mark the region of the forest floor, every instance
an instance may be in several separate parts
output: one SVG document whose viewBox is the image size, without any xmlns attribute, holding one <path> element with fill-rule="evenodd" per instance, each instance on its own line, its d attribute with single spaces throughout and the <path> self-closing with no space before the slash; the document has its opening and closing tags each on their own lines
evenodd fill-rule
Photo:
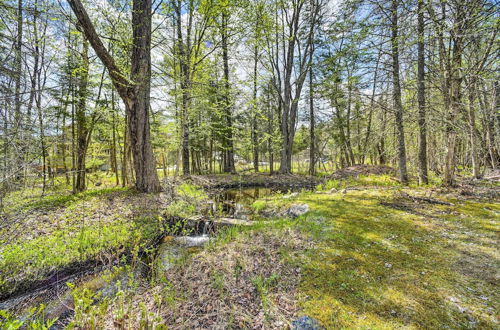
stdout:
<svg viewBox="0 0 500 330">
<path fill-rule="evenodd" d="M 127 265 L 128 282 L 105 299 L 96 299 L 99 294 L 86 287 L 72 289 L 71 313 L 65 322 L 81 327 L 94 325 L 99 328 L 139 328 L 167 326 L 172 329 L 201 328 L 287 328 L 295 318 L 306 315 L 316 319 L 324 328 L 498 328 L 500 319 L 500 253 L 498 249 L 500 225 L 500 184 L 491 182 L 465 183 L 457 188 L 402 186 L 387 173 L 373 173 L 364 171 L 333 176 L 312 190 L 306 189 L 297 194 L 281 193 L 265 196 L 252 203 L 252 226 L 228 227 L 215 234 L 204 249 L 184 255 L 173 267 L 136 276 L 138 251 L 153 248 L 159 233 L 165 230 L 164 217 L 187 217 L 202 211 L 200 206 L 210 198 L 201 188 L 184 183 L 177 186 L 174 193 L 138 194 L 126 188 L 105 188 L 74 195 L 54 191 L 41 199 L 33 194 L 19 192 L 7 196 L 0 234 L 0 310 L 6 300 L 37 286 L 41 296 L 50 294 L 42 289 L 53 281 L 53 274 L 71 273 L 70 269 L 100 265 Z M 191 182 L 209 189 L 234 187 L 235 182 L 262 185 L 294 183 L 302 187 L 311 187 L 310 178 L 272 178 L 262 174 L 247 177 L 243 176 L 193 177 Z M 309 205 L 309 212 L 296 218 L 289 217 L 286 211 L 291 205 Z M 0 316 L 0 325 L 13 324 L 16 317 L 3 312 Z M 26 305 L 14 307 L 12 314 L 43 299 L 30 298 Z"/>
</svg>

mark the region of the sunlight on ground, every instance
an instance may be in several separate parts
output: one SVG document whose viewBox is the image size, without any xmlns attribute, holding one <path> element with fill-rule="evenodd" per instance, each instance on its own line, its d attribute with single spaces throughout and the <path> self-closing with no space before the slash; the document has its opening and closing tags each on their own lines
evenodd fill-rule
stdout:
<svg viewBox="0 0 500 330">
<path fill-rule="evenodd" d="M 389 328 L 402 326 L 420 328 L 453 327 L 492 327 L 498 324 L 495 313 L 498 309 L 499 294 L 495 282 L 498 278 L 499 254 L 497 247 L 500 205 L 494 204 L 457 201 L 451 206 L 431 205 L 424 203 L 414 206 L 416 213 L 425 212 L 424 216 L 398 210 L 380 205 L 382 201 L 392 200 L 397 191 L 353 190 L 345 193 L 323 194 L 304 193 L 293 202 L 307 202 L 313 211 L 299 220 L 297 226 L 317 239 L 317 246 L 304 257 L 304 275 L 301 282 L 304 312 L 317 318 L 328 328 L 351 327 Z M 482 265 L 482 275 L 468 267 Z M 320 219 L 322 230 L 318 230 L 315 219 Z M 417 194 L 421 191 L 406 189 L 406 193 Z"/>
</svg>

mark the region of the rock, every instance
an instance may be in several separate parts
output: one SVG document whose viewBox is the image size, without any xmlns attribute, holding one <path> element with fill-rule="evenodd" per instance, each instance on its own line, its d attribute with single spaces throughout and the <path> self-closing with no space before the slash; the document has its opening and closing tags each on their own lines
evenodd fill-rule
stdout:
<svg viewBox="0 0 500 330">
<path fill-rule="evenodd" d="M 291 329 L 294 330 L 318 330 L 322 329 L 319 324 L 316 320 L 308 316 L 304 316 L 300 318 L 293 321 L 292 320 L 292 325 Z"/>
<path fill-rule="evenodd" d="M 205 245 L 210 239 L 208 236 L 202 235 L 204 236 L 185 236 L 175 237 L 174 236 L 173 241 L 181 245 L 188 247 L 197 247 Z"/>
<path fill-rule="evenodd" d="M 308 212 L 309 211 L 309 207 L 308 204 L 294 204 L 287 210 L 286 214 L 290 216 L 295 218 L 300 216 Z"/>
<path fill-rule="evenodd" d="M 228 218 L 217 218 L 213 220 L 213 223 L 217 226 L 237 226 L 235 225 L 244 226 L 248 226 L 252 225 L 252 222 L 244 219 Z"/>
<path fill-rule="evenodd" d="M 245 220 L 248 219 L 248 215 L 251 213 L 249 209 L 247 208 L 242 204 L 236 203 L 235 206 L 233 216 L 234 218 L 243 219 Z"/>
<path fill-rule="evenodd" d="M 298 192 L 294 192 L 288 195 L 283 196 L 283 199 L 289 199 L 294 198 L 298 196 Z"/>
</svg>

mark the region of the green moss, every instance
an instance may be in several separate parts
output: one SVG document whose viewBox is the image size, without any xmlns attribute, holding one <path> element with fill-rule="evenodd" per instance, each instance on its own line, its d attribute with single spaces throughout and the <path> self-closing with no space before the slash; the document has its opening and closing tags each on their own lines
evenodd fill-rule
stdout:
<svg viewBox="0 0 500 330">
<path fill-rule="evenodd" d="M 346 194 L 301 195 L 298 201 L 308 203 L 312 210 L 306 220 L 296 224 L 302 231 L 311 235 L 318 243 L 317 247 L 309 252 L 304 258 L 301 292 L 305 298 L 301 303 L 305 313 L 315 317 L 327 328 L 384 328 L 407 327 L 411 328 L 468 327 L 472 324 L 485 327 L 493 327 L 494 316 L 485 314 L 483 304 L 476 297 L 482 293 L 490 296 L 496 287 L 486 281 L 464 277 L 454 265 L 462 257 L 459 250 L 442 238 L 438 228 L 429 225 L 429 220 L 424 217 L 380 205 L 380 201 L 390 199 L 392 193 L 384 191 L 351 191 Z M 455 225 L 466 226 L 468 230 L 490 231 L 494 226 L 498 231 L 498 220 L 493 221 L 498 211 L 497 205 L 468 202 L 453 208 L 452 216 L 440 215 L 437 224 L 444 224 L 456 230 Z M 454 296 L 466 296 L 462 303 L 453 303 Z M 490 251 L 492 257 L 498 258 L 498 252 Z M 463 307 L 471 312 L 462 313 Z M 471 218 L 466 222 L 463 216 Z M 467 286 L 471 291 L 463 290 Z M 459 239 L 467 240 L 465 236 Z M 437 206 L 436 211 L 441 212 Z"/>
<path fill-rule="evenodd" d="M 357 177 L 350 177 L 343 179 L 337 179 L 329 180 L 324 184 L 319 187 L 321 190 L 342 189 L 350 187 L 362 186 L 385 187 L 391 187 L 400 186 L 400 183 L 392 177 L 388 175 L 361 175 Z"/>
<path fill-rule="evenodd" d="M 311 211 L 299 219 L 281 223 L 297 228 L 315 242 L 314 247 L 292 262 L 302 265 L 302 278 L 300 290 L 302 313 L 317 318 L 325 328 L 374 328 L 379 329 L 408 328 L 493 328 L 497 325 L 494 311 L 499 309 L 500 294 L 494 280 L 500 261 L 496 243 L 498 239 L 500 206 L 496 203 L 452 200 L 453 205 L 417 204 L 399 208 L 391 207 L 391 203 L 396 204 L 401 203 L 399 191 L 403 190 L 408 194 L 416 196 L 426 194 L 426 188 L 405 188 L 387 178 L 378 176 L 342 181 L 330 181 L 323 189 L 363 186 L 388 187 L 382 190 L 365 188 L 335 193 L 301 193 L 292 203 L 307 203 Z M 292 202 L 278 197 L 256 202 L 258 207 L 278 207 L 285 208 Z"/>
</svg>

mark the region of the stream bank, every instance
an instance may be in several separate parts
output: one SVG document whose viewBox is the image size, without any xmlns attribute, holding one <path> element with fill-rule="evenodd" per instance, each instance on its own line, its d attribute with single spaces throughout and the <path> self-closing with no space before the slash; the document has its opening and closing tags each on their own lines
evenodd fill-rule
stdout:
<svg viewBox="0 0 500 330">
<path fill-rule="evenodd" d="M 223 228 L 234 226 L 246 226 L 251 225 L 252 212 L 251 205 L 257 199 L 277 193 L 283 193 L 302 189 L 303 185 L 286 186 L 282 185 L 269 187 L 260 186 L 242 187 L 228 189 L 214 188 L 209 191 L 209 213 L 184 219 L 180 218 L 169 218 L 164 220 L 168 225 L 164 227 L 171 230 L 158 235 L 156 239 L 147 246 L 139 251 L 139 262 L 135 261 L 131 251 L 124 252 L 110 263 L 106 263 L 105 260 L 91 260 L 73 264 L 62 270 L 52 271 L 44 280 L 22 284 L 14 291 L 0 300 L 0 309 L 8 310 L 22 320 L 28 321 L 32 317 L 28 311 L 31 307 L 41 304 L 45 305 L 44 315 L 46 319 L 59 318 L 53 328 L 63 328 L 74 316 L 75 307 L 72 290 L 68 287 L 67 282 L 72 283 L 72 287 L 78 289 L 87 289 L 96 293 L 92 296 L 93 304 L 97 304 L 104 299 L 110 298 L 126 286 L 127 278 L 132 274 L 135 282 L 147 282 L 151 277 L 169 270 L 193 255 L 202 251 L 204 246 Z M 133 261 L 136 265 L 132 273 L 119 270 L 110 272 L 114 268 L 125 268 Z"/>
</svg>

